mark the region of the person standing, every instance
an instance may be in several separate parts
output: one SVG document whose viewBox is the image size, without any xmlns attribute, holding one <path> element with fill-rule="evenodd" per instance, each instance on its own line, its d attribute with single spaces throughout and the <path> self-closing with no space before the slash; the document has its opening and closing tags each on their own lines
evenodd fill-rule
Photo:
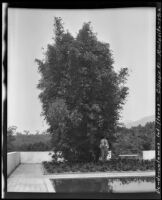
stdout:
<svg viewBox="0 0 162 200">
<path fill-rule="evenodd" d="M 103 137 L 100 142 L 101 157 L 101 159 L 102 161 L 106 161 L 107 156 L 109 147 L 108 140 L 105 138 L 107 137 Z"/>
</svg>

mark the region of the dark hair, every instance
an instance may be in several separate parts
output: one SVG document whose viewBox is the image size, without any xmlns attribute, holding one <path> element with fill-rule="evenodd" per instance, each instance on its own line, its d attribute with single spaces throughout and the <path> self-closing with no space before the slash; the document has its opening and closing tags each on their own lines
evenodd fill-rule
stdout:
<svg viewBox="0 0 162 200">
<path fill-rule="evenodd" d="M 106 139 L 108 138 L 104 135 L 102 135 L 100 139 Z"/>
</svg>

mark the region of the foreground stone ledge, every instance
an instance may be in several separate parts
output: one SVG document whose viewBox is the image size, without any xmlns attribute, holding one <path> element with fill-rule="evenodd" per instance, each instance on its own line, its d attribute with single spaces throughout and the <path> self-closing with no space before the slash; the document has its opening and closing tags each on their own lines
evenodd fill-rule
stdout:
<svg viewBox="0 0 162 200">
<path fill-rule="evenodd" d="M 52 184 L 51 179 L 69 179 L 100 178 L 115 178 L 130 177 L 134 178 L 135 177 L 155 177 L 155 171 L 129 171 L 119 172 L 115 171 L 111 172 L 104 172 L 76 173 L 64 173 L 45 175 L 43 174 L 42 165 L 40 164 L 31 164 L 27 163 L 29 164 L 20 164 L 7 179 L 7 191 L 10 192 L 49 192 L 56 193 L 55 189 Z"/>
<path fill-rule="evenodd" d="M 60 179 L 79 178 L 117 178 L 132 177 L 155 177 L 155 171 L 151 171 L 143 172 L 145 171 L 136 172 L 132 171 L 134 172 L 129 171 L 125 172 L 126 171 L 122 172 L 122 171 L 120 172 L 100 172 L 80 173 L 75 172 L 73 173 L 56 173 L 52 174 L 44 175 L 44 177 L 47 177 L 51 179 Z"/>
</svg>

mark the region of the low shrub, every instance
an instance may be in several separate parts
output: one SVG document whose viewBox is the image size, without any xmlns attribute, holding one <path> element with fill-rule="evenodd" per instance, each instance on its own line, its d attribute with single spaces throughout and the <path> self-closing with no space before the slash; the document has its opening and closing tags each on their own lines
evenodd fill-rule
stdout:
<svg viewBox="0 0 162 200">
<path fill-rule="evenodd" d="M 103 163 L 101 161 L 93 163 L 92 162 L 86 163 L 81 162 L 79 163 L 74 162 L 68 163 L 70 162 L 58 163 L 53 161 L 51 162 L 43 162 L 43 165 L 47 173 L 54 173 L 73 172 L 98 172 L 117 171 L 142 171 L 155 170 L 155 161 L 153 160 L 149 161 L 133 159 L 122 159 L 118 158 L 120 159 L 113 159 L 109 161 L 107 161 Z"/>
</svg>

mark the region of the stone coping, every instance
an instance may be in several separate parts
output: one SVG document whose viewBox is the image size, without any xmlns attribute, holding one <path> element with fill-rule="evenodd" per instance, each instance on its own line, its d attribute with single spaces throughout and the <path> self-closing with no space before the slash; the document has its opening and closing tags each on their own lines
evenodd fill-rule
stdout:
<svg viewBox="0 0 162 200">
<path fill-rule="evenodd" d="M 11 152 L 7 152 L 7 154 L 10 154 L 8 155 L 15 153 L 21 153 L 17 151 L 13 151 Z"/>
<path fill-rule="evenodd" d="M 50 179 L 61 179 L 78 178 L 116 178 L 133 177 L 155 177 L 155 171 L 149 171 L 141 172 L 143 171 L 137 172 L 132 172 L 128 171 L 130 172 L 102 172 L 98 173 L 100 172 L 83 173 L 57 173 L 53 174 L 43 175 L 44 177 L 48 177 Z"/>
<path fill-rule="evenodd" d="M 47 188 L 48 192 L 54 192 L 55 193 L 56 192 L 54 187 L 53 186 L 51 182 L 47 177 L 46 179 L 44 179 L 45 184 Z"/>
<path fill-rule="evenodd" d="M 126 154 L 122 154 L 124 155 L 119 155 L 117 156 L 124 157 L 135 157 L 140 155 L 137 154 L 131 154 L 133 155 L 129 154 L 130 155 Z"/>
<path fill-rule="evenodd" d="M 66 174 L 64 175 L 69 174 L 101 174 L 116 173 L 124 173 L 122 174 L 127 173 L 150 173 L 150 172 L 155 174 L 155 171 L 150 170 L 144 171 L 139 171 L 141 170 L 135 171 L 111 171 L 103 172 L 99 171 L 95 172 L 78 172 L 80 171 L 73 172 L 69 171 L 71 172 L 67 172 L 53 173 L 48 173 L 42 166 L 43 174 L 44 175 L 51 175 Z"/>
</svg>

